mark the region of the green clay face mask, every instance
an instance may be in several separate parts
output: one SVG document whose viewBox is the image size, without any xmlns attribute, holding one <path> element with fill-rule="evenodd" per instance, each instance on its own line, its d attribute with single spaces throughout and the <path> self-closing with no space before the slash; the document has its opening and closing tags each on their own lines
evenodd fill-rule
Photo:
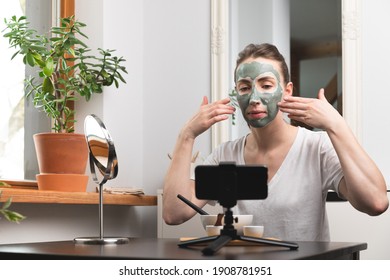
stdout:
<svg viewBox="0 0 390 280">
<path fill-rule="evenodd" d="M 241 109 L 244 118 L 251 127 L 263 127 L 270 123 L 276 116 L 279 110 L 277 104 L 282 99 L 283 91 L 278 71 L 271 64 L 263 63 L 256 61 L 251 61 L 253 62 L 241 64 L 236 71 L 236 82 L 237 100 Z"/>
</svg>

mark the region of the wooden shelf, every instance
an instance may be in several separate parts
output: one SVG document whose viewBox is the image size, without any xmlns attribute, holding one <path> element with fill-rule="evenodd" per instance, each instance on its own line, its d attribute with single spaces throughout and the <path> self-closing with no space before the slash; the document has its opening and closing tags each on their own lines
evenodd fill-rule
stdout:
<svg viewBox="0 0 390 280">
<path fill-rule="evenodd" d="M 12 197 L 12 203 L 19 203 L 64 204 L 99 204 L 99 194 L 90 192 L 67 192 L 47 191 L 43 191 L 28 189 L 10 188 L 4 187 L 6 188 L 0 188 L 1 193 L 0 202 L 4 202 L 10 197 Z M 111 194 L 103 193 L 103 201 L 104 205 L 117 205 L 140 206 L 157 206 L 157 196 L 124 194 Z"/>
</svg>

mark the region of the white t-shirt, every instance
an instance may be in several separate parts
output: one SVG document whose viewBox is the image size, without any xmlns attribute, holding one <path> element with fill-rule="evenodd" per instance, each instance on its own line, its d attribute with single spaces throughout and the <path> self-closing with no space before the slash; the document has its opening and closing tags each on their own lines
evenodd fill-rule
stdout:
<svg viewBox="0 0 390 280">
<path fill-rule="evenodd" d="M 330 241 L 329 228 L 325 206 L 328 190 L 338 191 L 338 185 L 343 175 L 337 155 L 326 132 L 315 132 L 300 127 L 295 140 L 283 163 L 268 184 L 268 197 L 264 200 L 239 200 L 233 210 L 233 214 L 254 214 L 253 225 L 264 225 L 264 236 L 277 238 L 287 241 Z M 238 165 L 244 165 L 244 149 L 246 136 L 233 141 L 229 141 L 216 148 L 214 152 L 208 156 L 204 163 L 206 165 L 212 165 L 227 161 L 234 162 Z"/>
</svg>

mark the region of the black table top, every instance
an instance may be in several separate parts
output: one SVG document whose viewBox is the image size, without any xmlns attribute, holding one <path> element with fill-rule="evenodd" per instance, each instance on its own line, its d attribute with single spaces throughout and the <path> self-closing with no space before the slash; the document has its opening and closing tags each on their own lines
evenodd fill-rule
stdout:
<svg viewBox="0 0 390 280">
<path fill-rule="evenodd" d="M 205 247 L 200 245 L 187 248 L 178 248 L 179 239 L 131 238 L 129 243 L 116 245 L 96 245 L 76 244 L 73 240 L 67 241 L 46 242 L 14 244 L 8 244 L 0 245 L 0 259 L 108 259 L 178 259 L 189 260 L 193 259 L 200 260 L 204 259 L 219 260 L 223 259 L 268 260 L 311 259 L 317 259 L 321 260 L 350 258 L 354 254 L 358 256 L 360 251 L 367 249 L 367 243 L 337 242 L 296 242 L 300 247 L 296 250 L 291 250 L 287 248 L 268 245 L 227 245 L 222 248 L 212 256 L 203 256 L 201 250 Z"/>
</svg>

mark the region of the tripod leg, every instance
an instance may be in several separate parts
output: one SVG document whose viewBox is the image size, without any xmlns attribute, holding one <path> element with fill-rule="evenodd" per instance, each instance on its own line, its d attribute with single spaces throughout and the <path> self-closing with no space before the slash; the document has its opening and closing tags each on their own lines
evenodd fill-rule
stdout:
<svg viewBox="0 0 390 280">
<path fill-rule="evenodd" d="M 292 242 L 276 240 L 269 239 L 259 238 L 244 236 L 238 236 L 237 239 L 244 241 L 246 241 L 264 244 L 276 246 L 286 247 L 292 249 L 290 250 L 295 250 L 299 248 L 298 244 Z"/>
<path fill-rule="evenodd" d="M 219 237 L 217 236 L 212 236 L 208 237 L 203 237 L 195 239 L 187 240 L 189 241 L 182 241 L 178 243 L 178 246 L 182 248 L 189 246 L 203 243 L 216 240 Z"/>
<path fill-rule="evenodd" d="M 212 255 L 225 245 L 230 241 L 232 240 L 232 237 L 227 235 L 219 235 L 217 239 L 210 244 L 205 248 L 201 252 L 205 255 Z"/>
</svg>

